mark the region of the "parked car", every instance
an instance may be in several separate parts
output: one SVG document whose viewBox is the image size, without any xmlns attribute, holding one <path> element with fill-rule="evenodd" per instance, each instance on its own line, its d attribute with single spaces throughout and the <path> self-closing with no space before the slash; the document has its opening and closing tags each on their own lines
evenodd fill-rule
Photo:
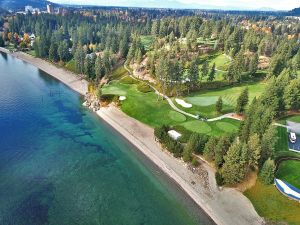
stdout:
<svg viewBox="0 0 300 225">
<path fill-rule="evenodd" d="M 291 132 L 289 136 L 289 139 L 291 143 L 296 143 L 296 140 L 297 138 L 295 133 Z"/>
</svg>

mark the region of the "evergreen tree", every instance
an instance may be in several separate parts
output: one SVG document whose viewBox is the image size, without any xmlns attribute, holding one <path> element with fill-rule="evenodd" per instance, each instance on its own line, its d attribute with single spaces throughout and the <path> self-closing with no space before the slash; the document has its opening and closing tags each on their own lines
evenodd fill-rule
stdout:
<svg viewBox="0 0 300 225">
<path fill-rule="evenodd" d="M 207 76 L 209 72 L 209 65 L 207 61 L 205 61 L 202 66 L 201 69 L 201 81 L 202 79 L 202 78 Z"/>
<path fill-rule="evenodd" d="M 76 66 L 76 72 L 79 73 L 83 74 L 84 70 L 84 69 L 86 54 L 82 46 L 80 45 L 79 45 L 76 50 L 75 53 L 74 57 Z"/>
<path fill-rule="evenodd" d="M 220 96 L 217 101 L 216 104 L 216 111 L 219 113 L 223 112 L 222 111 L 223 103 L 222 97 Z"/>
<path fill-rule="evenodd" d="M 216 67 L 215 62 L 212 67 L 208 77 L 207 80 L 211 82 L 212 81 L 215 79 L 216 71 Z"/>
<path fill-rule="evenodd" d="M 226 156 L 224 158 L 224 164 L 222 168 L 222 177 L 224 178 L 224 182 L 227 184 L 235 184 L 241 182 L 245 177 L 246 172 L 246 168 L 245 166 L 247 161 L 246 156 L 246 154 L 244 154 L 244 145 L 238 141 L 235 141 L 231 146 L 228 151 Z"/>
<path fill-rule="evenodd" d="M 285 87 L 284 96 L 283 95 L 285 105 L 287 109 L 292 110 L 299 110 L 300 108 L 300 78 L 299 78 L 291 81 L 289 85 Z"/>
<path fill-rule="evenodd" d="M 105 74 L 105 71 L 101 57 L 102 56 L 98 56 L 95 63 L 95 73 L 96 77 L 98 80 L 102 78 Z"/>
<path fill-rule="evenodd" d="M 236 113 L 241 114 L 245 111 L 245 107 L 247 106 L 249 98 L 248 88 L 245 88 L 240 95 L 237 100 L 236 109 L 235 108 Z"/>
<path fill-rule="evenodd" d="M 277 129 L 273 129 L 275 128 L 271 125 L 269 127 L 264 133 L 261 140 L 261 151 L 260 166 L 262 166 L 265 161 L 269 158 L 273 158 L 275 151 L 275 147 L 277 143 L 278 138 L 277 137 Z"/>
<path fill-rule="evenodd" d="M 51 43 L 49 51 L 49 59 L 54 62 L 57 62 L 59 58 L 57 51 L 57 46 L 55 42 L 54 41 L 52 42 Z"/>
<path fill-rule="evenodd" d="M 249 168 L 251 166 L 253 167 L 258 165 L 261 155 L 261 150 L 260 139 L 258 135 L 256 134 L 254 134 L 250 136 L 248 144 L 248 153 L 249 153 L 248 157 L 249 157 L 248 164 Z"/>
<path fill-rule="evenodd" d="M 266 184 L 270 184 L 273 183 L 275 176 L 275 165 L 274 161 L 269 158 L 270 159 L 266 160 L 264 164 L 260 173 L 260 177 L 262 181 Z"/>
</svg>

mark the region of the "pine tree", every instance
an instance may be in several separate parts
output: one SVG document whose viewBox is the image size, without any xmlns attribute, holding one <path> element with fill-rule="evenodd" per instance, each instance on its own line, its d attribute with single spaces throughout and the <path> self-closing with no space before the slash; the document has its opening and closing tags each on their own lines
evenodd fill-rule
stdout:
<svg viewBox="0 0 300 225">
<path fill-rule="evenodd" d="M 54 41 L 52 42 L 51 43 L 49 51 L 49 59 L 54 62 L 57 62 L 59 58 L 57 51 L 57 46 L 55 42 Z"/>
<path fill-rule="evenodd" d="M 299 78 L 291 81 L 289 85 L 285 87 L 284 96 L 283 95 L 285 105 L 288 110 L 299 110 L 300 108 L 300 78 Z"/>
<path fill-rule="evenodd" d="M 211 82 L 215 79 L 216 69 L 216 67 L 215 62 L 212 67 L 208 77 L 207 80 Z"/>
<path fill-rule="evenodd" d="M 275 165 L 274 161 L 269 158 L 264 164 L 260 173 L 260 177 L 262 181 L 266 184 L 270 184 L 274 181 L 275 175 L 274 176 L 275 172 Z"/>
<path fill-rule="evenodd" d="M 219 113 L 223 112 L 222 111 L 223 103 L 222 97 L 220 96 L 217 101 L 216 104 L 216 111 Z"/>
<path fill-rule="evenodd" d="M 248 164 L 250 168 L 251 165 L 253 167 L 258 165 L 261 155 L 261 148 L 259 136 L 256 134 L 254 134 L 250 136 L 248 143 L 249 160 Z"/>
<path fill-rule="evenodd" d="M 209 72 L 209 65 L 207 61 L 205 61 L 202 66 L 201 69 L 201 81 L 202 79 L 202 78 L 207 76 Z"/>
<path fill-rule="evenodd" d="M 245 107 L 247 106 L 249 99 L 249 93 L 248 88 L 245 88 L 240 95 L 237 100 L 236 109 L 235 108 L 236 113 L 241 114 L 245 111 Z"/>
<path fill-rule="evenodd" d="M 245 148 L 243 144 L 238 141 L 235 141 L 231 146 L 228 151 L 226 156 L 224 158 L 224 164 L 222 168 L 222 177 L 224 178 L 224 182 L 227 184 L 235 184 L 241 182 L 245 177 L 246 172 L 246 168 L 245 166 L 247 161 L 248 160 L 243 157 L 247 157 L 244 150 Z"/>
</svg>

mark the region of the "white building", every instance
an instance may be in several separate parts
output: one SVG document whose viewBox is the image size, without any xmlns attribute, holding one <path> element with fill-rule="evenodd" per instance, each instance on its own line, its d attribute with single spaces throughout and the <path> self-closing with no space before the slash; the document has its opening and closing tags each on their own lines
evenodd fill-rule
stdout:
<svg viewBox="0 0 300 225">
<path fill-rule="evenodd" d="M 26 13 L 31 12 L 31 14 L 34 10 L 33 7 L 28 5 L 29 6 L 25 6 L 25 11 Z"/>
</svg>

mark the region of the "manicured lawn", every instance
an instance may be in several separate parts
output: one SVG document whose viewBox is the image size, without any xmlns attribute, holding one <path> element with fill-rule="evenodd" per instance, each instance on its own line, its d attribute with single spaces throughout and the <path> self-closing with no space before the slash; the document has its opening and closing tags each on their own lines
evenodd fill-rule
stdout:
<svg viewBox="0 0 300 225">
<path fill-rule="evenodd" d="M 290 121 L 298 123 L 300 123 L 300 115 L 295 115 L 293 116 L 289 116 L 282 118 L 278 121 L 277 122 L 281 124 L 284 124 L 285 125 L 287 120 Z"/>
<path fill-rule="evenodd" d="M 111 82 L 110 84 L 103 87 L 102 90 L 103 94 L 123 95 L 127 97 L 127 99 L 121 103 L 121 108 L 125 113 L 134 118 L 140 121 L 153 127 L 157 127 L 165 124 L 168 125 L 174 125 L 179 123 L 183 121 L 183 117 L 176 114 L 176 112 L 171 112 L 173 111 L 165 100 L 161 100 L 161 98 L 157 98 L 157 95 L 153 92 L 144 93 L 137 91 L 137 84 L 123 84 L 119 82 Z"/>
<path fill-rule="evenodd" d="M 206 122 L 193 119 L 185 116 L 173 110 L 169 105 L 166 100 L 160 100 L 154 92 L 150 92 L 144 93 L 137 90 L 137 84 L 125 84 L 118 81 L 112 81 L 109 85 L 105 85 L 102 89 L 102 93 L 105 95 L 110 94 L 120 96 L 125 96 L 128 98 L 121 103 L 121 108 L 125 113 L 134 118 L 140 121 L 153 127 L 157 127 L 162 125 L 166 125 L 179 126 L 191 131 L 200 133 L 204 133 L 208 135 L 222 135 L 225 133 L 232 133 L 237 132 L 240 122 L 235 120 L 225 119 L 220 121 L 212 122 Z"/>
<path fill-rule="evenodd" d="M 300 123 L 300 115 L 295 115 L 297 116 L 293 116 L 286 118 L 286 120 L 298 123 Z"/>
<path fill-rule="evenodd" d="M 295 225 L 300 224 L 300 205 L 298 202 L 290 200 L 279 192 L 274 185 L 266 185 L 258 181 L 257 181 L 255 186 L 248 190 L 244 193 L 251 201 L 259 215 L 272 221 L 273 222 L 282 222 L 284 221 L 289 223 L 287 224 Z"/>
<path fill-rule="evenodd" d="M 217 70 L 227 71 L 230 64 L 230 59 L 226 56 L 223 54 L 219 54 L 221 55 L 218 55 L 209 62 L 210 66 L 212 66 L 215 62 Z"/>
<path fill-rule="evenodd" d="M 174 111 L 170 111 L 169 113 L 169 117 L 174 121 L 178 122 L 182 122 L 186 121 L 186 116 L 185 116 L 182 114 L 178 112 Z"/>
<path fill-rule="evenodd" d="M 249 100 L 252 101 L 254 97 L 260 96 L 263 91 L 265 87 L 265 83 L 261 82 L 255 82 L 257 83 L 245 84 L 239 85 L 239 86 L 223 88 L 216 90 L 211 90 L 192 93 L 192 94 L 184 98 L 183 99 L 187 102 L 193 104 L 193 107 L 187 109 L 182 107 L 174 102 L 180 109 L 184 110 L 193 114 L 197 114 L 203 117 L 211 118 L 215 117 L 219 115 L 215 109 L 215 104 L 220 96 L 222 97 L 223 101 L 223 107 L 222 114 L 228 113 L 233 111 L 238 97 L 245 87 L 249 87 Z"/>
<path fill-rule="evenodd" d="M 193 132 L 199 133 L 206 134 L 210 133 L 212 130 L 212 129 L 208 123 L 201 121 L 197 121 L 197 120 L 195 121 L 189 121 L 185 123 L 182 124 L 182 126 L 189 130 Z"/>
<path fill-rule="evenodd" d="M 211 136 L 220 136 L 226 134 L 228 134 L 237 133 L 240 125 L 240 122 L 236 120 L 230 119 L 221 119 L 223 120 L 213 122 L 209 122 L 194 120 L 179 124 L 179 126 L 183 127 L 188 130 L 194 132 L 204 134 Z"/>
<path fill-rule="evenodd" d="M 279 166 L 278 170 L 276 174 L 276 177 L 289 183 L 299 189 L 300 189 L 300 161 L 293 160 L 289 160 L 287 161 L 283 161 Z"/>
</svg>

